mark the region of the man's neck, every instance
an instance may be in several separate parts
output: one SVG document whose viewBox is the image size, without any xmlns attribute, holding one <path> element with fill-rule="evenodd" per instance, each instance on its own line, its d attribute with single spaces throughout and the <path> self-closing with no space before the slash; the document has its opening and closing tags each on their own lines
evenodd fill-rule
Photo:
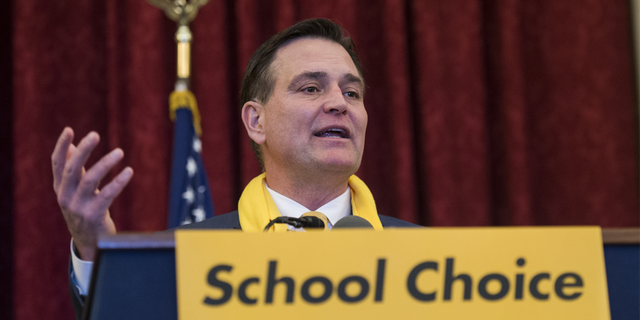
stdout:
<svg viewBox="0 0 640 320">
<path fill-rule="evenodd" d="M 267 172 L 266 178 L 268 186 L 273 190 L 299 203 L 310 210 L 316 210 L 345 192 L 348 185 L 348 177 L 344 178 L 333 178 L 329 175 L 313 178 L 296 179 L 280 174 L 271 174 Z"/>
</svg>

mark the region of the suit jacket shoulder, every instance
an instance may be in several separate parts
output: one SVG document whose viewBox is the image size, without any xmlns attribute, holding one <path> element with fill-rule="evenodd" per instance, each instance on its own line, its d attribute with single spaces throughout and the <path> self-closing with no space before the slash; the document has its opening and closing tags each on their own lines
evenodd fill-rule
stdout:
<svg viewBox="0 0 640 320">
<path fill-rule="evenodd" d="M 384 228 L 385 227 L 422 227 L 422 226 L 415 224 L 396 218 L 384 215 L 379 215 L 380 220 Z"/>
</svg>

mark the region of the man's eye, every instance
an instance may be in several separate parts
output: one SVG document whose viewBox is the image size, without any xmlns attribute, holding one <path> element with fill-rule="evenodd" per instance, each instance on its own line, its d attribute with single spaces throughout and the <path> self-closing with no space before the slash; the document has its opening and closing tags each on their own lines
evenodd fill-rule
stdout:
<svg viewBox="0 0 640 320">
<path fill-rule="evenodd" d="M 350 92 L 346 92 L 345 95 L 351 98 L 358 98 L 359 96 L 360 95 L 356 92 L 352 91 Z"/>
<path fill-rule="evenodd" d="M 303 88 L 302 91 L 309 93 L 314 93 L 319 91 L 317 87 L 305 87 L 307 88 Z"/>
</svg>

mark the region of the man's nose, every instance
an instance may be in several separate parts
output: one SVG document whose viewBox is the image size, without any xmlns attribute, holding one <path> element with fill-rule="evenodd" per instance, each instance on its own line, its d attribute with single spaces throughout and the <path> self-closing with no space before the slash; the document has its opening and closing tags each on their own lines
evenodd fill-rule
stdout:
<svg viewBox="0 0 640 320">
<path fill-rule="evenodd" d="M 348 104 L 342 92 L 342 89 L 336 85 L 337 86 L 332 86 L 330 90 L 326 93 L 326 99 L 324 103 L 324 111 L 327 113 L 343 114 L 347 115 Z"/>
</svg>

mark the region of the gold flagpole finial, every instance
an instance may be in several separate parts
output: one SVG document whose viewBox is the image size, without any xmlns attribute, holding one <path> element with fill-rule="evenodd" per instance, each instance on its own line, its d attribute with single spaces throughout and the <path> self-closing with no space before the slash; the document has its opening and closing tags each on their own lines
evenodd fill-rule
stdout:
<svg viewBox="0 0 640 320">
<path fill-rule="evenodd" d="M 148 0 L 149 3 L 159 8 L 163 9 L 166 15 L 171 19 L 177 22 L 180 26 L 184 25 L 188 25 L 188 23 L 194 19 L 197 14 L 199 8 L 207 3 L 210 0 L 193 0 L 189 1 L 185 0 Z"/>
</svg>

